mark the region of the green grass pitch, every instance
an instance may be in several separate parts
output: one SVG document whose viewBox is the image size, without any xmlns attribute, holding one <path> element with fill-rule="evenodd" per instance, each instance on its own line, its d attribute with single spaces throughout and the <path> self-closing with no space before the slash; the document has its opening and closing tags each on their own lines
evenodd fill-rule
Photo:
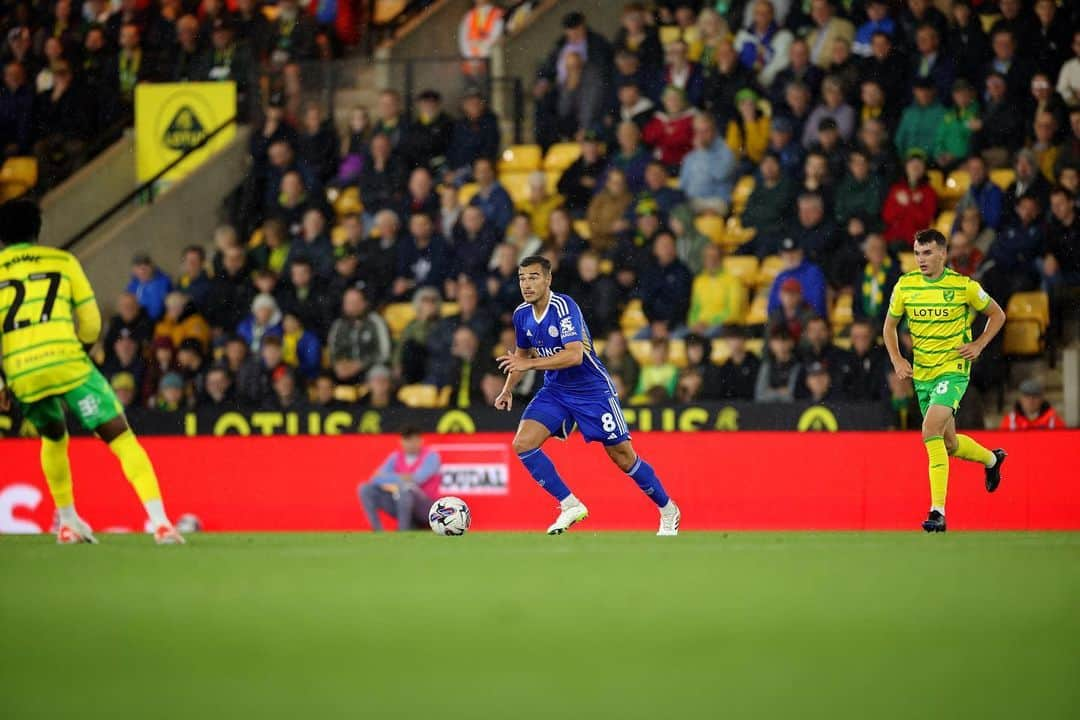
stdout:
<svg viewBox="0 0 1080 720">
<path fill-rule="evenodd" d="M 591 533 L 583 529 L 562 537 L 493 533 L 446 539 L 429 534 L 195 534 L 187 547 L 156 548 L 146 536 L 103 536 L 100 546 L 56 547 L 50 537 L 0 538 L 0 718 L 30 718 L 546 718 L 1003 718 L 1080 719 L 1080 534 L 960 533 L 932 537 L 917 533 L 687 533 L 670 540 L 643 533 Z"/>
</svg>

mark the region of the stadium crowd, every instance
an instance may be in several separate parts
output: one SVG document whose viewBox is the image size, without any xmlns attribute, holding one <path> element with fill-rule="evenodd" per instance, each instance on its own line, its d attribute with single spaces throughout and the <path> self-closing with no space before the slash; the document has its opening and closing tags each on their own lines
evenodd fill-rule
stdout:
<svg viewBox="0 0 1080 720">
<path fill-rule="evenodd" d="M 499 145 L 499 120 L 475 88 L 453 109 L 432 89 L 418 95 L 411 112 L 397 91 L 384 90 L 373 108 L 355 107 L 341 133 L 315 104 L 292 110 L 283 95 L 273 97 L 251 137 L 253 167 L 235 223 L 217 230 L 210 250 L 192 244 L 173 273 L 140 254 L 104 341 L 103 368 L 125 403 L 168 410 L 233 405 L 285 409 L 357 402 L 380 408 L 413 401 L 466 407 L 491 402 L 503 384 L 492 358 L 514 345 L 509 319 L 519 300 L 516 263 L 526 255 L 543 254 L 555 267 L 554 289 L 576 298 L 623 398 L 631 403 L 741 399 L 761 402 L 846 401 L 881 403 L 893 408 L 899 428 L 918 424 L 911 383 L 896 381 L 878 339 L 892 287 L 909 264 L 913 231 L 935 225 L 950 237 L 950 267 L 979 280 L 1004 308 L 1016 293 L 1044 291 L 1050 299 L 1051 333 L 1059 332 L 1061 305 L 1080 288 L 1080 36 L 1076 5 L 1048 0 L 956 0 L 947 14 L 927 0 L 675 2 L 626 3 L 619 27 L 595 28 L 579 13 L 569 13 L 533 85 L 535 140 L 544 159 L 521 171 L 526 148 Z M 974 367 L 973 388 L 986 394 L 1005 383 L 1002 342 Z M 243 19 L 206 0 L 196 17 L 218 10 L 205 34 L 242 34 Z M 975 391 L 962 426 L 982 426 L 983 411 Z"/>
</svg>

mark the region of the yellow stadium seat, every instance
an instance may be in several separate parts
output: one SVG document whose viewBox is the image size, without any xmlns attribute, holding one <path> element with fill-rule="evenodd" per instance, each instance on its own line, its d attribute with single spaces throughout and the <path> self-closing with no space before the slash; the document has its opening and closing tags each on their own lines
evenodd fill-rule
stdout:
<svg viewBox="0 0 1080 720">
<path fill-rule="evenodd" d="M 970 185 L 970 177 L 966 170 L 959 169 L 951 172 L 945 180 L 941 189 L 935 188 L 939 196 L 939 206 L 949 210 L 953 209 L 967 191 Z"/>
<path fill-rule="evenodd" d="M 548 193 L 552 195 L 558 194 L 558 184 L 561 174 L 555 171 L 545 171 L 545 186 Z"/>
<path fill-rule="evenodd" d="M 408 0 L 381 0 L 378 2 L 374 3 L 374 10 L 373 23 L 376 25 L 386 25 L 392 21 L 405 10 L 408 5 Z"/>
<path fill-rule="evenodd" d="M 852 295 L 848 293 L 843 293 L 837 297 L 830 316 L 830 322 L 834 331 L 850 326 L 853 320 L 853 314 Z"/>
<path fill-rule="evenodd" d="M 953 227 L 956 217 L 956 213 L 951 210 L 947 210 L 940 213 L 933 227 L 943 234 L 947 239 L 951 237 Z"/>
<path fill-rule="evenodd" d="M 979 16 L 983 32 L 989 34 L 995 23 L 1002 18 L 1000 14 L 983 14 Z"/>
<path fill-rule="evenodd" d="M 336 214 L 339 218 L 345 215 L 362 213 L 363 209 L 359 188 L 350 186 L 344 189 L 334 202 L 333 206 Z"/>
<path fill-rule="evenodd" d="M 1002 190 L 1007 190 L 1010 185 L 1015 181 L 1015 171 L 1010 168 L 1003 168 L 990 171 L 989 176 L 992 183 L 996 185 Z"/>
<path fill-rule="evenodd" d="M 753 286 L 757 278 L 759 267 L 759 260 L 754 256 L 729 256 L 724 258 L 723 265 L 725 271 L 741 280 L 745 285 L 749 287 Z"/>
<path fill-rule="evenodd" d="M 573 229 L 580 237 L 587 240 L 591 238 L 591 228 L 587 220 L 583 219 L 573 221 Z"/>
<path fill-rule="evenodd" d="M 725 221 L 720 217 L 713 215 L 700 215 L 695 220 L 695 226 L 698 231 L 705 235 L 715 243 L 723 243 L 725 234 Z"/>
<path fill-rule="evenodd" d="M 765 257 L 760 266 L 756 279 L 755 286 L 759 288 L 770 288 L 776 277 L 783 269 L 783 260 L 777 255 Z"/>
<path fill-rule="evenodd" d="M 939 170 L 935 169 L 927 170 L 927 178 L 931 186 L 940 198 L 946 191 L 944 174 Z"/>
<path fill-rule="evenodd" d="M 398 392 L 398 398 L 404 405 L 414 408 L 435 408 L 439 406 L 439 399 L 440 393 L 439 388 L 433 385 L 421 384 L 414 384 L 402 386 Z"/>
<path fill-rule="evenodd" d="M 732 216 L 726 222 L 725 234 L 723 240 L 723 244 L 730 250 L 734 250 L 753 239 L 756 233 L 756 229 L 743 227 L 738 217 Z"/>
<path fill-rule="evenodd" d="M 264 235 L 262 227 L 257 227 L 252 233 L 251 237 L 249 238 L 248 245 L 249 248 L 255 248 L 263 244 L 264 240 Z"/>
<path fill-rule="evenodd" d="M 499 175 L 499 181 L 509 194 L 515 206 L 519 206 L 528 200 L 529 192 L 529 177 L 532 172 L 501 172 Z"/>
<path fill-rule="evenodd" d="M 764 351 L 764 340 L 759 338 L 753 338 L 746 341 L 746 347 L 747 351 L 761 357 Z"/>
<path fill-rule="evenodd" d="M 38 183 L 38 167 L 36 158 L 28 156 L 9 157 L 0 168 L 0 182 L 10 186 L 9 193 L 18 190 L 19 195 L 33 188 Z"/>
<path fill-rule="evenodd" d="M 630 300 L 622 314 L 620 321 L 620 326 L 625 334 L 632 336 L 649 324 L 643 310 L 641 301 L 637 299 Z"/>
<path fill-rule="evenodd" d="M 448 317 L 458 314 L 460 311 L 460 307 L 458 303 L 454 302 L 444 302 L 441 307 L 441 317 Z"/>
<path fill-rule="evenodd" d="M 568 142 L 563 143 L 557 143 L 549 147 L 543 161 L 543 169 L 548 172 L 562 173 L 564 171 L 578 159 L 581 153 L 581 148 L 578 143 Z"/>
<path fill-rule="evenodd" d="M 399 338 L 404 329 L 415 317 L 415 311 L 411 303 L 405 302 L 389 303 L 383 310 L 382 314 L 392 335 L 395 339 Z"/>
<path fill-rule="evenodd" d="M 651 364 L 650 359 L 651 342 L 648 340 L 630 340 L 628 344 L 628 348 L 633 358 L 641 365 L 647 365 Z"/>
<path fill-rule="evenodd" d="M 686 346 L 684 340 L 680 339 L 672 339 L 669 343 L 669 360 L 679 368 L 685 368 L 687 364 Z"/>
<path fill-rule="evenodd" d="M 901 270 L 904 273 L 915 271 L 918 267 L 915 256 L 913 252 L 901 252 L 898 257 L 900 262 Z"/>
<path fill-rule="evenodd" d="M 732 211 L 735 216 L 740 216 L 745 208 L 747 201 L 755 186 L 754 180 L 752 176 L 744 176 L 737 181 L 732 196 Z"/>
<path fill-rule="evenodd" d="M 1045 292 L 1037 291 L 1033 292 L 1016 293 L 1010 299 L 1006 310 L 1007 320 L 1005 328 L 1004 351 L 1006 355 L 1037 355 L 1042 353 L 1045 347 L 1045 331 L 1049 322 L 1049 299 Z"/>
<path fill-rule="evenodd" d="M 331 234 L 330 234 L 332 245 L 335 247 L 339 247 L 347 243 L 347 232 L 346 228 L 340 225 L 336 225 L 331 230 Z"/>
<path fill-rule="evenodd" d="M 466 183 L 461 186 L 458 191 L 458 201 L 460 205 L 467 206 L 474 195 L 478 192 L 479 188 L 478 183 Z"/>
<path fill-rule="evenodd" d="M 711 361 L 715 364 L 723 364 L 730 356 L 730 349 L 728 343 L 721 339 L 716 339 L 712 341 L 710 357 Z"/>
<path fill-rule="evenodd" d="M 678 26 L 670 25 L 666 25 L 659 28 L 659 38 L 662 45 L 666 45 L 681 39 L 681 30 Z"/>
<path fill-rule="evenodd" d="M 349 385 L 339 385 L 334 388 L 333 397 L 340 402 L 353 403 L 357 402 L 363 394 L 366 394 L 366 388 Z M 361 393 L 361 388 L 365 392 Z"/>
<path fill-rule="evenodd" d="M 542 160 L 542 152 L 539 145 L 511 145 L 504 150 L 497 165 L 500 175 L 505 172 L 530 172 L 540 169 Z"/>
<path fill-rule="evenodd" d="M 768 319 L 768 299 L 769 293 L 767 289 L 761 289 L 756 293 L 745 318 L 744 323 L 750 326 L 764 325 Z"/>
</svg>

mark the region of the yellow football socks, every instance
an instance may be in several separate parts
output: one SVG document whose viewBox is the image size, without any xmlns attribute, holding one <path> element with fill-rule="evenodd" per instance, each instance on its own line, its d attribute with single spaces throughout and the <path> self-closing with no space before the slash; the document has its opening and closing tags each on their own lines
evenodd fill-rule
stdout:
<svg viewBox="0 0 1080 720">
<path fill-rule="evenodd" d="M 947 490 L 949 469 L 949 460 L 944 441 L 941 436 L 935 436 L 924 440 L 929 461 L 929 473 L 931 492 L 931 505 L 935 508 L 944 508 Z"/>
<path fill-rule="evenodd" d="M 55 504 L 58 509 L 65 509 L 71 507 L 74 502 L 72 477 L 68 454 L 68 436 L 64 435 L 61 440 L 52 440 L 42 436 L 40 456 L 42 469 Z"/>
<path fill-rule="evenodd" d="M 109 443 L 109 447 L 119 459 L 125 476 L 133 486 L 140 500 L 145 504 L 152 501 L 160 500 L 161 496 L 156 474 L 147 454 L 130 429 L 126 431 Z"/>
<path fill-rule="evenodd" d="M 970 437 L 962 434 L 957 434 L 957 446 L 952 456 L 965 460 L 979 463 L 987 467 L 992 467 L 996 459 L 993 452 L 979 444 Z"/>
</svg>

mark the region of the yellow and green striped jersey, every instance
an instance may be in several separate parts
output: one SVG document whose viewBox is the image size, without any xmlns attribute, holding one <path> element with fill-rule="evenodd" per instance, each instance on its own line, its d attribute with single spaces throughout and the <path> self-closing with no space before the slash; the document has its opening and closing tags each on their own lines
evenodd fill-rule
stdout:
<svg viewBox="0 0 1080 720">
<path fill-rule="evenodd" d="M 889 305 L 889 314 L 896 318 L 906 317 L 912 337 L 914 350 L 913 377 L 914 381 L 929 381 L 946 374 L 968 376 L 971 364 L 957 353 L 958 348 L 971 340 L 971 325 L 978 312 L 985 310 L 992 300 L 977 282 L 948 268 L 937 279 L 928 279 L 919 271 L 910 272 L 902 276 L 895 287 Z"/>
<path fill-rule="evenodd" d="M 89 375 L 93 367 L 82 346 L 95 341 L 101 329 L 101 318 L 91 286 L 80 264 L 74 256 L 63 250 L 23 243 L 0 249 L 0 356 L 5 377 L 16 398 L 25 404 L 47 397 L 64 393 L 80 385 Z"/>
</svg>

